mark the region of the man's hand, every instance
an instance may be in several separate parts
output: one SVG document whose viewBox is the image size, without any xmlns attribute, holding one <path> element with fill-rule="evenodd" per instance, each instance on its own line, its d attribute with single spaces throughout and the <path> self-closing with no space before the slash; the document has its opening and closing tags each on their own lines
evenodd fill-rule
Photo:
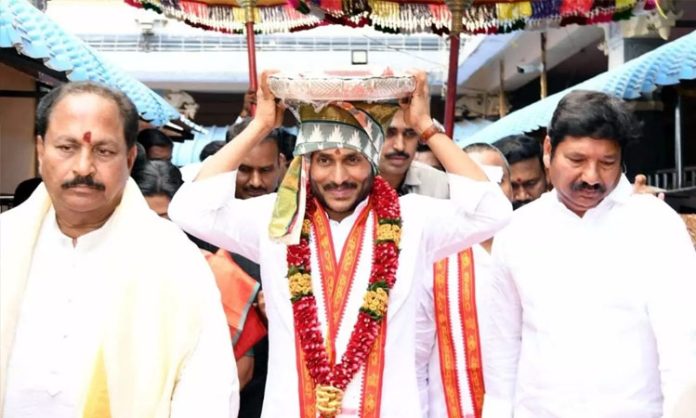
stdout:
<svg viewBox="0 0 696 418">
<path fill-rule="evenodd" d="M 423 71 L 419 71 L 414 73 L 416 84 L 414 92 L 409 102 L 403 100 L 400 106 L 403 111 L 405 124 L 415 130 L 420 135 L 434 123 L 430 114 L 430 98 L 427 81 L 427 74 Z"/>
<path fill-rule="evenodd" d="M 665 197 L 665 190 L 663 189 L 648 185 L 646 176 L 642 174 L 637 174 L 634 180 L 633 189 L 634 194 L 650 194 L 654 195 L 663 201 Z"/>
<path fill-rule="evenodd" d="M 268 87 L 268 76 L 278 71 L 264 71 L 261 75 L 261 79 L 260 86 L 257 97 L 257 104 L 256 113 L 253 120 L 260 124 L 261 126 L 269 131 L 281 125 L 285 108 L 281 104 L 277 103 L 273 94 Z"/>
</svg>

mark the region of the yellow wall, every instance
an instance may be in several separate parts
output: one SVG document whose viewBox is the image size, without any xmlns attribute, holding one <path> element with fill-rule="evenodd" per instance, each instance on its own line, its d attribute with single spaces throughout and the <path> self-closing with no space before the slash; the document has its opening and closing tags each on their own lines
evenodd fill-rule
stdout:
<svg viewBox="0 0 696 418">
<path fill-rule="evenodd" d="M 13 194 L 16 186 L 20 181 L 36 176 L 36 171 L 34 136 L 34 120 L 37 101 L 33 98 L 0 97 L 0 193 L 7 194 Z M 0 63 L 0 90 L 28 91 L 35 92 L 35 83 L 34 79 L 10 67 Z"/>
</svg>

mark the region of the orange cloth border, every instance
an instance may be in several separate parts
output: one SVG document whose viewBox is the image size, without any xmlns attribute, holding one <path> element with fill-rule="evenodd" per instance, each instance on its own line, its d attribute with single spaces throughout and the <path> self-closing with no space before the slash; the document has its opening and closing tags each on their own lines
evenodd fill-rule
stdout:
<svg viewBox="0 0 696 418">
<path fill-rule="evenodd" d="M 459 292 L 461 322 L 463 327 L 463 333 L 465 340 L 465 350 L 467 374 L 474 410 L 475 417 L 481 418 L 485 389 L 482 369 L 481 350 L 476 304 L 475 287 L 474 259 L 471 248 L 459 253 Z"/>
<path fill-rule="evenodd" d="M 315 395 L 315 385 L 306 365 L 304 352 L 302 348 L 299 334 L 297 329 L 295 329 L 295 338 L 296 364 L 298 379 L 299 411 L 300 410 L 299 418 L 317 418 Z"/>
<path fill-rule="evenodd" d="M 334 347 L 336 335 L 343 314 L 362 245 L 367 216 L 372 208 L 370 202 L 359 216 L 350 233 L 343 250 L 340 263 L 339 279 L 334 282 L 340 286 L 327 286 L 329 274 L 333 278 L 336 271 L 335 258 L 328 220 L 323 211 L 318 217 L 319 209 L 314 213 L 313 222 L 320 255 L 318 257 L 323 280 L 326 311 L 334 313 L 327 320 L 329 327 L 330 344 L 326 348 L 331 350 L 330 363 L 334 365 Z M 361 396 L 360 418 L 379 418 L 381 409 L 381 399 L 387 327 L 387 318 L 386 314 L 380 326 L 380 332 L 369 354 L 364 368 L 365 372 Z M 307 367 L 298 333 L 295 329 L 296 366 L 298 373 L 298 392 L 300 403 L 300 418 L 316 418 L 315 385 Z M 335 309 L 330 311 L 329 307 L 339 306 L 340 312 Z M 376 236 L 377 227 L 376 222 L 373 229 Z M 330 300 L 328 294 L 333 295 Z"/>
<path fill-rule="evenodd" d="M 478 321 L 476 311 L 475 278 L 473 252 L 470 248 L 459 253 L 457 258 L 458 264 L 458 289 L 460 305 L 458 309 L 463 331 L 467 378 L 475 417 L 480 418 L 482 413 L 484 390 Z M 459 386 L 457 365 L 453 339 L 448 287 L 448 259 L 443 259 L 434 265 L 434 296 L 437 334 L 440 360 L 441 376 L 445 393 L 445 399 L 449 418 L 460 418 L 464 416 L 461 403 L 461 390 Z"/>
<path fill-rule="evenodd" d="M 335 364 L 335 343 L 338 331 L 342 320 L 362 246 L 366 222 L 371 206 L 369 202 L 359 215 L 350 232 L 343 248 L 340 260 L 337 267 L 333 241 L 328 218 L 318 201 L 312 219 L 312 223 L 314 227 L 318 250 L 318 258 L 321 275 L 325 308 L 327 318 L 328 336 L 326 343 L 329 361 L 331 365 Z"/>
<path fill-rule="evenodd" d="M 369 354 L 366 365 L 361 394 L 361 400 L 359 418 L 379 418 L 381 413 L 382 384 L 383 380 L 384 360 L 387 333 L 386 312 L 380 326 L 380 332 Z"/>
<path fill-rule="evenodd" d="M 448 292 L 448 269 L 449 263 L 447 257 L 434 264 L 434 302 L 438 343 L 440 362 L 440 369 L 444 392 L 445 400 L 449 418 L 463 418 L 463 413 L 460 398 L 461 391 L 459 386 L 455 351 L 452 333 L 452 326 L 450 318 L 450 308 Z"/>
</svg>

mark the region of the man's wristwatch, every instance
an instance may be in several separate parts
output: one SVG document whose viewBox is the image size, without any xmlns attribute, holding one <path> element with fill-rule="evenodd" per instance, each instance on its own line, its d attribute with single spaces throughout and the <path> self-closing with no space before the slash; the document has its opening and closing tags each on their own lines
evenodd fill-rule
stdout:
<svg viewBox="0 0 696 418">
<path fill-rule="evenodd" d="M 420 138 L 419 140 L 421 144 L 427 144 L 428 140 L 434 135 L 438 133 L 442 133 L 443 131 L 442 130 L 437 124 L 433 123 L 426 129 L 420 134 Z"/>
</svg>

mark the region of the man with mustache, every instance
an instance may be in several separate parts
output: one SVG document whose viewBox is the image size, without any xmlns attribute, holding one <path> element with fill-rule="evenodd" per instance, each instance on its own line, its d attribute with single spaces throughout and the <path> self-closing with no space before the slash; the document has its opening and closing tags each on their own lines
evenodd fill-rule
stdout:
<svg viewBox="0 0 696 418">
<path fill-rule="evenodd" d="M 692 303 L 696 288 L 696 256 L 683 222 L 670 207 L 653 195 L 636 193 L 622 172 L 623 149 L 640 134 L 638 123 L 623 101 L 599 92 L 573 91 L 563 98 L 554 112 L 544 144 L 544 160 L 554 190 L 514 212 L 513 221 L 496 236 L 493 245 L 495 295 L 491 331 L 483 358 L 486 386 L 484 416 L 526 418 L 579 417 L 608 418 L 647 418 L 672 417 L 677 403 L 696 374 L 696 304 Z"/>
<path fill-rule="evenodd" d="M 381 152 L 379 168 L 381 176 L 401 195 L 412 193 L 441 198 L 449 198 L 448 178 L 446 174 L 423 163 L 414 160 L 420 141 L 418 133 L 412 128 L 406 125 L 402 111 L 398 110 L 394 116 L 387 131 L 384 145 Z"/>
<path fill-rule="evenodd" d="M 238 385 L 230 338 L 214 279 L 200 252 L 174 224 L 161 218 L 151 210 L 129 174 L 135 160 L 138 117 L 134 104 L 124 95 L 94 82 L 66 83 L 47 94 L 37 106 L 36 145 L 42 183 L 22 205 L 0 215 L 0 414 L 5 417 L 110 417 L 119 418 L 150 417 L 237 417 Z"/>
<path fill-rule="evenodd" d="M 282 177 L 283 172 L 282 168 L 286 161 L 280 150 L 280 133 L 277 129 L 272 131 L 245 156 L 239 167 L 236 179 L 236 198 L 243 199 L 262 196 L 276 191 Z M 228 131 L 228 141 L 233 140 L 236 135 L 249 125 L 251 118 L 246 118 Z"/>
<path fill-rule="evenodd" d="M 403 104 L 404 120 L 429 142 L 449 172 L 450 199 L 434 199 L 411 194 L 400 199 L 384 179 L 377 175 L 379 155 L 385 129 L 397 107 L 387 103 L 332 101 L 319 108 L 303 102 L 294 109 L 301 119 L 294 158 L 277 194 L 246 200 L 234 199 L 234 179 L 243 156 L 272 129 L 280 115 L 268 85 L 268 73 L 262 76 L 257 112 L 249 127 L 206 162 L 195 182 L 183 186 L 169 207 L 172 219 L 200 238 L 241 254 L 260 263 L 269 325 L 269 365 L 262 417 L 395 417 L 412 418 L 421 417 L 415 361 L 415 317 L 417 289 L 424 285 L 425 270 L 436 260 L 489 237 L 504 224 L 512 210 L 497 186 L 488 182 L 483 172 L 445 135 L 434 126 L 430 114 L 426 75 L 418 72 L 410 104 Z M 352 85 L 368 99 L 372 88 L 381 88 L 374 78 L 358 78 Z M 307 79 L 280 77 L 285 93 Z"/>
<path fill-rule="evenodd" d="M 535 139 L 525 135 L 511 135 L 498 140 L 493 145 L 502 151 L 507 160 L 510 165 L 511 173 L 511 182 L 513 193 L 513 208 L 516 209 L 537 199 L 548 189 L 548 181 L 542 159 L 542 148 L 539 142 Z"/>
</svg>

